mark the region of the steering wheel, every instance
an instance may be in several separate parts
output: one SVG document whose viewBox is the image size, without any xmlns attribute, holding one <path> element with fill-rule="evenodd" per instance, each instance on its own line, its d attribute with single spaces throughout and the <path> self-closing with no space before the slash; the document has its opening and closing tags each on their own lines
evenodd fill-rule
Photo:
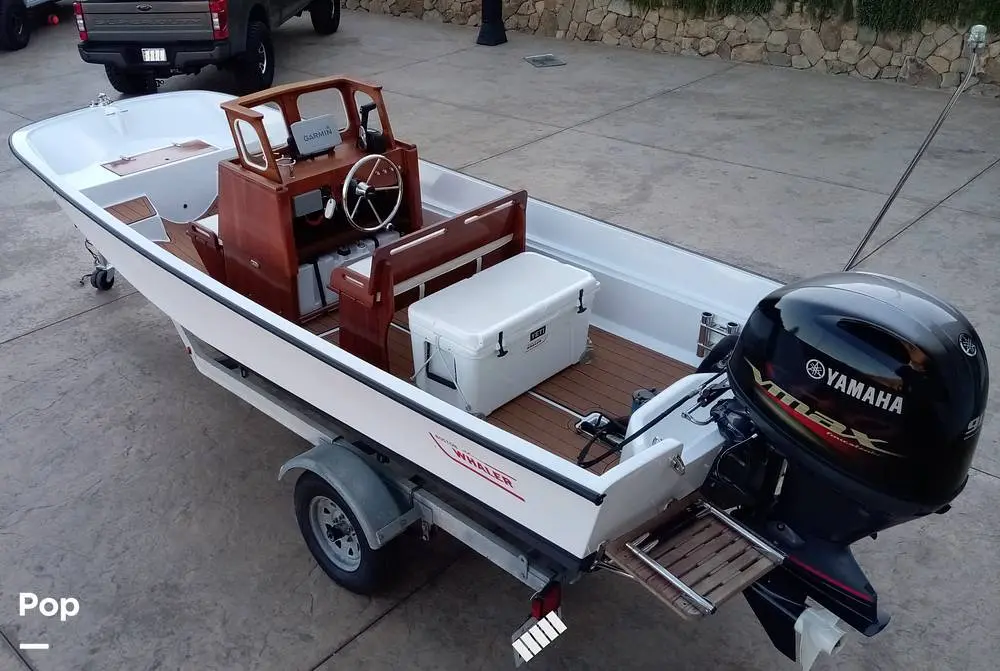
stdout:
<svg viewBox="0 0 1000 671">
<path fill-rule="evenodd" d="M 391 160 L 380 154 L 370 154 L 358 160 L 350 170 L 343 183 L 342 198 L 344 213 L 349 223 L 356 229 L 363 232 L 375 232 L 385 229 L 392 221 L 398 212 L 402 202 L 403 183 L 401 174 L 398 168 Z M 381 216 L 371 198 L 377 193 L 387 193 L 396 191 L 396 202 L 387 216 Z M 362 203 L 366 203 L 378 222 L 377 226 L 365 227 L 359 224 L 355 218 Z M 394 183 L 388 186 L 373 186 L 370 182 L 384 164 L 389 168 L 388 173 L 392 175 Z M 365 180 L 359 180 L 355 177 L 368 163 L 372 164 Z M 353 206 L 349 205 L 349 198 L 352 194 L 357 200 Z"/>
</svg>

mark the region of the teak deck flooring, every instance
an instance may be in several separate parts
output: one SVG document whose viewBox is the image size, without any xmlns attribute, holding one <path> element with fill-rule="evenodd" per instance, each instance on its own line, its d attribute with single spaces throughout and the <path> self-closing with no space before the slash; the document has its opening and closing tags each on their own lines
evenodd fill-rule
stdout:
<svg viewBox="0 0 1000 671">
<path fill-rule="evenodd" d="M 493 412 L 485 419 L 490 423 L 575 463 L 577 456 L 590 438 L 575 431 L 578 416 L 599 410 L 610 416 L 627 416 L 630 411 L 632 393 L 641 388 L 662 389 L 694 370 L 690 366 L 592 326 L 589 331 L 590 345 L 583 361 L 568 368 Z M 409 382 L 414 370 L 409 334 L 406 329 L 406 310 L 400 310 L 389 333 L 390 373 Z M 182 224 L 164 220 L 164 226 L 171 241 L 158 243 L 166 250 L 204 272 L 204 267 Z M 307 322 L 305 328 L 337 345 L 339 316 L 333 312 Z M 109 207 L 108 211 L 125 221 L 118 213 L 138 209 L 141 198 Z M 619 462 L 616 454 L 590 468 L 594 473 L 602 473 Z M 607 449 L 596 441 L 587 457 L 593 459 Z M 201 216 L 213 214 L 214 207 Z M 554 403 L 572 412 L 555 407 Z"/>
<path fill-rule="evenodd" d="M 170 243 L 161 242 L 157 243 L 162 247 L 173 254 L 199 270 L 206 272 L 204 265 L 192 241 L 185 231 L 186 225 L 163 220 L 164 228 L 171 241 Z"/>
<path fill-rule="evenodd" d="M 154 215 L 155 211 L 150 201 L 144 196 L 139 197 L 109 206 L 104 209 L 123 223 L 130 225 L 143 220 Z"/>
<path fill-rule="evenodd" d="M 589 333 L 590 347 L 582 362 L 568 368 L 493 412 L 485 419 L 490 423 L 575 463 L 578 455 L 590 438 L 574 429 L 579 417 L 554 406 L 549 400 L 583 416 L 598 409 L 611 416 L 625 416 L 630 413 L 632 392 L 640 388 L 662 389 L 693 371 L 691 367 L 595 327 L 591 326 Z M 396 315 L 389 332 L 390 372 L 400 378 L 409 381 L 414 371 L 410 337 L 406 329 L 406 310 L 401 310 Z M 306 324 L 308 330 L 337 344 L 337 316 L 334 312 Z M 616 454 L 590 468 L 599 475 L 619 462 Z M 606 449 L 601 443 L 595 443 L 588 454 L 588 460 L 603 454 Z"/>
</svg>

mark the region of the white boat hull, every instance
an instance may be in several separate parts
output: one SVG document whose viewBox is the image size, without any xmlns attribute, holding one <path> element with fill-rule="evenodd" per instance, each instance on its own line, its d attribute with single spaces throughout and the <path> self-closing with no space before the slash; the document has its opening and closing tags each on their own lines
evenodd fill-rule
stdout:
<svg viewBox="0 0 1000 671">
<path fill-rule="evenodd" d="M 17 131 L 10 140 L 16 155 L 50 186 L 61 206 L 81 232 L 141 294 L 189 332 L 292 394 L 464 492 L 536 536 L 580 559 L 594 552 L 602 542 L 655 513 L 677 493 L 696 489 L 705 470 L 693 468 L 683 478 L 671 468 L 671 460 L 682 448 L 685 464 L 709 463 L 719 441 L 713 430 L 683 447 L 669 440 L 656 443 L 599 476 L 431 396 L 265 309 L 178 259 L 133 229 L 120 223 L 73 185 L 94 183 L 84 170 L 62 180 L 35 151 L 29 137 L 61 117 Z M 776 282 L 556 206 L 531 199 L 528 210 L 528 247 L 590 270 L 603 285 L 594 308 L 594 325 L 689 364 L 697 364 L 696 346 L 701 312 L 710 311 L 723 320 L 743 321 L 760 298 L 778 286 Z M 424 161 L 419 164 L 424 206 L 452 215 L 509 192 L 502 188 Z"/>
</svg>

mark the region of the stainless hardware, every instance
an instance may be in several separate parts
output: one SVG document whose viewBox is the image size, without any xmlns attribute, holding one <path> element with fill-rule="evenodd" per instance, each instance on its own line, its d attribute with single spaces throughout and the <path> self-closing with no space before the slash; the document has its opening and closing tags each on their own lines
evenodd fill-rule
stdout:
<svg viewBox="0 0 1000 671">
<path fill-rule="evenodd" d="M 706 311 L 702 313 L 697 346 L 697 355 L 701 358 L 705 357 L 718 341 L 722 337 L 740 333 L 740 325 L 734 321 L 730 321 L 725 324 L 718 323 L 714 314 Z"/>
<path fill-rule="evenodd" d="M 644 539 L 645 535 L 636 541 L 625 543 L 626 548 L 648 567 L 678 590 L 694 606 L 706 614 L 715 614 L 716 606 L 700 595 L 657 562 L 651 558 L 641 549 L 637 547 L 635 543 Z"/>
</svg>

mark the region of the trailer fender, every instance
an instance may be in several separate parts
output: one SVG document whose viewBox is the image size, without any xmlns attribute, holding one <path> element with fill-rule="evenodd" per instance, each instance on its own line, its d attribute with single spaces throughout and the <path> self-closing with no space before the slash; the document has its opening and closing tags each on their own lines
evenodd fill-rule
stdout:
<svg viewBox="0 0 1000 671">
<path fill-rule="evenodd" d="M 397 499 L 393 497 L 389 487 L 365 461 L 351 450 L 334 442 L 322 442 L 309 450 L 287 461 L 280 469 L 278 479 L 282 480 L 287 472 L 294 469 L 301 469 L 312 472 L 323 479 L 341 495 L 357 517 L 369 546 L 375 551 L 385 545 L 413 522 L 420 518 L 419 510 L 414 507 L 404 511 Z"/>
</svg>

